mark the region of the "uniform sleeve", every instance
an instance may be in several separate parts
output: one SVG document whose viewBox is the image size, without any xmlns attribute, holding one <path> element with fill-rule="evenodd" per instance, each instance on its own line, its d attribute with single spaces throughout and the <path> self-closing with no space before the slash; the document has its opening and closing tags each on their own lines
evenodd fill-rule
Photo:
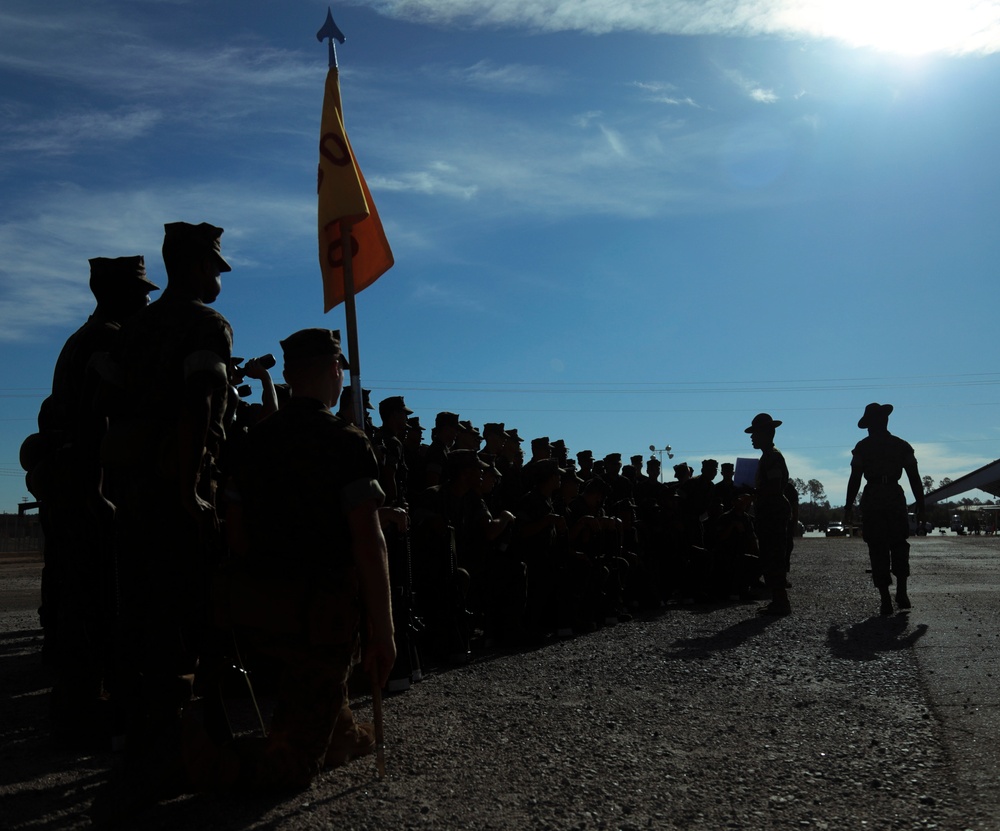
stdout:
<svg viewBox="0 0 1000 831">
<path fill-rule="evenodd" d="M 358 428 L 351 427 L 344 430 L 344 437 L 338 449 L 337 467 L 342 471 L 339 490 L 339 504 L 345 514 L 363 502 L 374 499 L 379 507 L 385 502 L 385 495 L 378 481 L 379 467 L 371 445 L 367 437 Z"/>
<path fill-rule="evenodd" d="M 228 323 L 221 315 L 214 314 L 207 317 L 196 327 L 184 358 L 183 370 L 185 382 L 194 374 L 204 372 L 210 374 L 219 386 L 228 384 L 228 367 L 232 354 L 232 330 Z"/>
</svg>

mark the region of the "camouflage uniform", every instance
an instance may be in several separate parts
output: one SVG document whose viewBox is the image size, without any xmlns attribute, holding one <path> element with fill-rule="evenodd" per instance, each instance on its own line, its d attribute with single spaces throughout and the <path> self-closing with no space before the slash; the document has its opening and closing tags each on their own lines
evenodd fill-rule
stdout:
<svg viewBox="0 0 1000 831">
<path fill-rule="evenodd" d="M 347 680 L 359 645 L 360 599 L 347 516 L 349 510 L 368 500 L 384 501 L 375 456 L 366 436 L 310 398 L 293 398 L 291 402 L 257 426 L 248 436 L 246 456 L 238 466 L 233 497 L 239 500 L 249 546 L 231 599 L 233 620 L 249 646 L 275 660 L 281 668 L 278 701 L 268 738 L 247 748 L 241 777 L 247 785 L 302 787 L 327 764 L 341 764 L 349 758 L 350 744 L 360 738 L 348 705 Z"/>
</svg>

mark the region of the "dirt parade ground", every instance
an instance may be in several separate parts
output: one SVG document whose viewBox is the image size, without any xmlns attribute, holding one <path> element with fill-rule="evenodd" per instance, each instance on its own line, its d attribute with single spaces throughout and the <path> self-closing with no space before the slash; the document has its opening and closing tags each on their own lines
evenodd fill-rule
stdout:
<svg viewBox="0 0 1000 831">
<path fill-rule="evenodd" d="M 428 671 L 424 681 L 384 701 L 387 776 L 379 781 L 371 758 L 325 773 L 309 791 L 292 795 L 190 795 L 158 805 L 128 823 L 134 829 L 738 829 L 1000 829 L 998 672 L 1000 538 L 948 536 L 912 539 L 911 611 L 880 618 L 861 539 L 810 537 L 799 540 L 793 558 L 790 618 L 759 617 L 759 601 L 706 606 L 672 603 L 660 612 L 525 651 L 481 654 L 467 667 Z M 6 555 L 0 560 L 0 656 L 3 709 L 0 721 L 0 829 L 73 829 L 90 827 L 88 811 L 117 754 L 86 755 L 57 749 L 49 738 L 46 720 L 47 677 L 41 663 L 38 607 L 40 558 Z M 247 701 L 232 701 L 233 718 L 245 717 Z M 371 701 L 356 701 L 360 715 L 370 717 Z"/>
</svg>

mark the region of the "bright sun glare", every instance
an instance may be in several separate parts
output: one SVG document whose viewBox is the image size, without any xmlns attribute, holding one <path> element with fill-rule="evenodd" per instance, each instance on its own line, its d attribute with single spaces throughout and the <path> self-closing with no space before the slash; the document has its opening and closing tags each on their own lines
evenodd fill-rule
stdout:
<svg viewBox="0 0 1000 831">
<path fill-rule="evenodd" d="M 921 55 L 939 52 L 949 53 L 994 52 L 1000 48 L 1000 4 L 992 0 L 818 0 L 815 4 L 807 3 L 801 8 L 816 16 L 813 22 L 821 35 L 847 42 L 853 46 L 868 47 L 904 55 Z"/>
</svg>

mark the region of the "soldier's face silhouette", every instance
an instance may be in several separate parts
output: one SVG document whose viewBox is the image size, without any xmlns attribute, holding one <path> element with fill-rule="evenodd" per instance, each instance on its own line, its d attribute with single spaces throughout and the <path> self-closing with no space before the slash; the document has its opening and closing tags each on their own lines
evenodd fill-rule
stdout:
<svg viewBox="0 0 1000 831">
<path fill-rule="evenodd" d="M 205 304 L 211 304 L 221 294 L 221 272 L 217 260 L 213 257 L 205 257 L 201 261 L 197 287 L 199 297 Z"/>
</svg>

